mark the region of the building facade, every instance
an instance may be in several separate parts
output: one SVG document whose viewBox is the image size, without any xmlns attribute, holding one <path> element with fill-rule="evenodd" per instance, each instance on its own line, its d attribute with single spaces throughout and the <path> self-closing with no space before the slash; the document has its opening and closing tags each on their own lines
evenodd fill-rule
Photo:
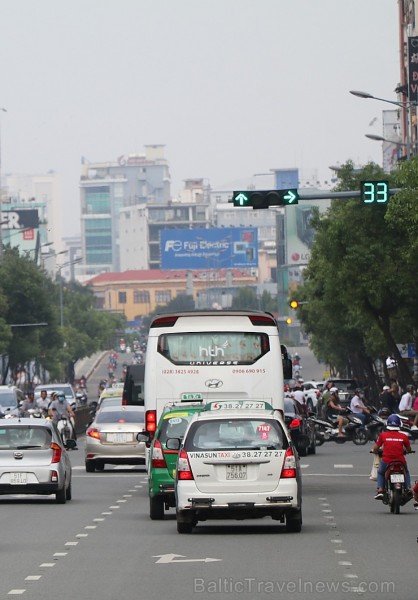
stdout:
<svg viewBox="0 0 418 600">
<path fill-rule="evenodd" d="M 164 157 L 164 145 L 147 145 L 144 153 L 118 157 L 117 161 L 105 163 L 89 163 L 84 160 L 80 184 L 82 253 L 84 265 L 77 270 L 81 275 L 90 276 L 101 272 L 120 271 L 120 212 L 122 208 L 150 203 L 165 204 L 170 200 L 170 177 L 168 163 Z"/>
</svg>

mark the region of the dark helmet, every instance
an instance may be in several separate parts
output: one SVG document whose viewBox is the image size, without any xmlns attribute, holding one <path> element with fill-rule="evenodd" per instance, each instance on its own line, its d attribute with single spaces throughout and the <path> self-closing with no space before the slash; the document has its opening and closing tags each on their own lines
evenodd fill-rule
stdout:
<svg viewBox="0 0 418 600">
<path fill-rule="evenodd" d="M 390 415 L 387 420 L 386 427 L 391 430 L 396 430 L 400 428 L 401 426 L 401 420 L 399 416 L 395 414 L 396 415 Z"/>
</svg>

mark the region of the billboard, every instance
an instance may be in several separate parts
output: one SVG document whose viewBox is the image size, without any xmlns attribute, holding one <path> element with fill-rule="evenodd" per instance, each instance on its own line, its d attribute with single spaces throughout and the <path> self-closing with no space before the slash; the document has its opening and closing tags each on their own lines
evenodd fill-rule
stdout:
<svg viewBox="0 0 418 600">
<path fill-rule="evenodd" d="M 16 210 L 12 210 L 2 211 L 0 214 L 0 220 L 2 229 L 9 230 L 30 229 L 35 229 L 39 227 L 39 215 L 37 209 L 20 209 Z"/>
<path fill-rule="evenodd" d="M 241 228 L 181 229 L 165 229 L 160 231 L 161 259 L 161 270 L 180 269 L 198 269 L 249 268 L 258 267 L 258 250 L 257 229 L 252 227 Z"/>
</svg>

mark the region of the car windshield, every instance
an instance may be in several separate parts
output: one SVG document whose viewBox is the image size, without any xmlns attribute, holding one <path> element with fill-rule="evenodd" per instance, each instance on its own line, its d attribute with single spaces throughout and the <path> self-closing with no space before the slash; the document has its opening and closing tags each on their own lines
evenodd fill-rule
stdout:
<svg viewBox="0 0 418 600">
<path fill-rule="evenodd" d="M 337 387 L 339 391 L 340 390 L 345 391 L 343 392 L 354 391 L 358 387 L 356 381 L 354 380 L 337 380 L 339 381 L 335 382 L 335 387 Z"/>
<path fill-rule="evenodd" d="M 9 449 L 48 449 L 50 446 L 52 435 L 51 431 L 47 428 L 18 425 L 16 426 L 0 427 L 0 450 Z"/>
<path fill-rule="evenodd" d="M 99 406 L 100 408 L 117 406 L 121 406 L 122 404 L 122 397 L 116 397 L 114 398 L 105 398 L 100 401 Z"/>
<path fill-rule="evenodd" d="M 96 418 L 96 423 L 135 423 L 144 424 L 144 410 L 131 411 L 121 410 L 119 411 L 103 411 L 98 414 Z"/>
<path fill-rule="evenodd" d="M 15 394 L 11 391 L 7 391 L 5 392 L 1 392 L 0 395 L 0 405 L 5 408 L 17 407 L 16 406 L 16 398 Z"/>
<path fill-rule="evenodd" d="M 250 419 L 228 419 L 205 422 L 198 422 L 191 428 L 190 435 L 188 433 L 185 443 L 186 451 L 214 449 L 218 450 L 227 449 L 282 449 L 287 447 L 287 440 L 278 422 L 272 419 L 262 419 L 252 418 Z"/>
</svg>

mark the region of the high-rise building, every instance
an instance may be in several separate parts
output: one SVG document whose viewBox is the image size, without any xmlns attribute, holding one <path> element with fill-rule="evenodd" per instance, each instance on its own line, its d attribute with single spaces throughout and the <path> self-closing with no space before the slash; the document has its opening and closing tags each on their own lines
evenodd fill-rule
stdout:
<svg viewBox="0 0 418 600">
<path fill-rule="evenodd" d="M 119 157 L 115 162 L 99 163 L 90 163 L 84 160 L 80 184 L 81 216 L 81 231 L 83 264 L 77 268 L 77 272 L 85 276 L 91 276 L 100 272 L 121 271 L 119 226 L 121 210 L 125 207 L 146 205 L 150 203 L 154 205 L 166 205 L 170 199 L 170 178 L 168 162 L 164 157 L 164 145 L 146 145 L 144 154 L 135 154 Z"/>
</svg>

